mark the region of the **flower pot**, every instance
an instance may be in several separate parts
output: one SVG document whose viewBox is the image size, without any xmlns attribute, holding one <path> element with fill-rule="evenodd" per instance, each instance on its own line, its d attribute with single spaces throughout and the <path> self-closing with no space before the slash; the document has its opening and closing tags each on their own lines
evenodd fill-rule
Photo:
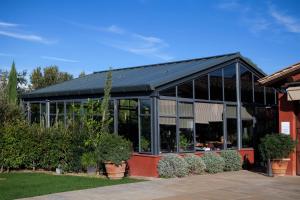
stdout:
<svg viewBox="0 0 300 200">
<path fill-rule="evenodd" d="M 273 159 L 272 162 L 272 172 L 274 176 L 285 176 L 288 164 L 288 162 L 291 160 L 288 158 L 284 159 Z"/>
<path fill-rule="evenodd" d="M 117 165 L 111 162 L 105 162 L 105 166 L 108 178 L 111 179 L 122 179 L 124 176 L 126 165 L 126 164 L 124 161 L 120 164 L 122 165 Z"/>
<path fill-rule="evenodd" d="M 87 166 L 87 174 L 90 175 L 96 175 L 96 172 L 97 168 L 93 166 L 89 166 L 88 168 Z"/>
</svg>

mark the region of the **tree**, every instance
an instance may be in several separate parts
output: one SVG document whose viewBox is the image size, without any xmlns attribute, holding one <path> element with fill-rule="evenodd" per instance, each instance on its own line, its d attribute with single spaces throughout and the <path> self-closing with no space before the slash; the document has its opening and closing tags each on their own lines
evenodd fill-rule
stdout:
<svg viewBox="0 0 300 200">
<path fill-rule="evenodd" d="M 104 94 L 103 98 L 101 102 L 101 109 L 102 121 L 101 126 L 100 133 L 109 133 L 109 126 L 112 121 L 111 116 L 109 112 L 109 103 L 111 90 L 112 84 L 112 73 L 110 69 L 107 73 L 107 75 L 104 90 Z"/>
<path fill-rule="evenodd" d="M 58 67 L 56 66 L 48 66 L 43 69 L 43 73 L 41 67 L 37 67 L 37 68 L 33 70 L 32 74 L 30 75 L 30 79 L 32 86 L 33 89 L 37 89 L 45 87 L 59 83 L 69 80 L 70 80 L 74 77 L 72 75 L 66 72 L 60 72 Z"/>
<path fill-rule="evenodd" d="M 17 92 L 17 72 L 15 67 L 15 63 L 13 61 L 12 66 L 9 74 L 7 88 L 7 92 L 8 102 L 12 104 L 16 104 L 17 102 L 18 95 Z"/>
<path fill-rule="evenodd" d="M 85 72 L 83 70 L 79 75 L 78 77 L 80 78 L 86 76 Z"/>
</svg>

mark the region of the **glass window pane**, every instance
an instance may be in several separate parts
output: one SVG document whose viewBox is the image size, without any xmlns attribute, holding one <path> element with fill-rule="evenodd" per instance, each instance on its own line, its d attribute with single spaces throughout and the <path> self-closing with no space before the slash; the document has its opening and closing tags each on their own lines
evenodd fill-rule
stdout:
<svg viewBox="0 0 300 200">
<path fill-rule="evenodd" d="M 272 88 L 265 87 L 267 88 L 265 88 L 266 90 L 266 99 L 267 105 L 274 105 L 275 103 L 275 90 Z"/>
<path fill-rule="evenodd" d="M 179 120 L 179 151 L 183 152 L 188 151 L 193 151 L 194 149 L 194 123 L 193 119 L 189 119 L 181 118 Z"/>
<path fill-rule="evenodd" d="M 195 80 L 195 98 L 197 99 L 201 99 L 208 100 L 208 76 L 206 75 L 204 76 L 203 76 Z"/>
<path fill-rule="evenodd" d="M 254 77 L 254 91 L 255 103 L 261 104 L 265 104 L 264 99 L 264 87 L 259 84 L 258 81 L 259 78 L 255 76 Z"/>
<path fill-rule="evenodd" d="M 159 109 L 160 115 L 175 116 L 176 116 L 176 101 L 168 100 L 159 100 Z"/>
<path fill-rule="evenodd" d="M 56 114 L 56 110 L 57 112 L 56 107 L 56 102 L 50 102 L 50 114 Z"/>
<path fill-rule="evenodd" d="M 58 114 L 64 114 L 64 102 L 57 102 L 57 110 Z"/>
<path fill-rule="evenodd" d="M 163 96 L 167 96 L 176 97 L 176 88 L 174 87 L 170 87 L 172 88 L 168 88 L 159 92 L 160 95 Z"/>
<path fill-rule="evenodd" d="M 176 142 L 176 118 L 174 118 L 160 117 L 160 151 L 163 152 L 176 152 L 177 147 Z"/>
<path fill-rule="evenodd" d="M 236 69 L 235 64 L 233 64 L 224 68 L 224 89 L 225 101 L 236 101 Z"/>
<path fill-rule="evenodd" d="M 191 103 L 185 103 L 181 102 L 177 105 L 179 106 L 178 110 L 179 108 L 178 112 L 179 110 L 179 116 L 182 117 L 193 117 L 194 114 L 192 113 L 194 112 L 193 108 L 193 104 Z"/>
<path fill-rule="evenodd" d="M 237 107 L 235 106 L 227 106 L 226 108 L 227 126 L 227 148 L 236 148 L 237 146 Z"/>
<path fill-rule="evenodd" d="M 147 115 L 140 117 L 140 121 L 141 127 L 140 126 L 141 134 L 141 152 L 151 152 L 151 116 Z"/>
<path fill-rule="evenodd" d="M 133 148 L 135 152 L 138 152 L 139 148 L 139 138 L 138 117 L 138 100 L 136 99 L 122 99 L 124 100 L 119 100 L 118 111 L 119 116 L 118 117 L 119 121 L 118 122 L 118 134 L 129 140 L 133 143 Z"/>
<path fill-rule="evenodd" d="M 195 103 L 195 116 L 196 142 L 195 147 L 197 151 L 201 151 L 220 150 L 224 148 L 223 125 L 223 104 L 198 103 Z"/>
<path fill-rule="evenodd" d="M 220 69 L 209 74 L 210 76 L 210 99 L 213 100 L 223 100 L 223 92 L 222 75 L 222 70 Z"/>
<path fill-rule="evenodd" d="M 151 113 L 151 101 L 148 99 L 140 99 L 140 110 L 141 114 L 146 115 L 150 115 Z"/>
<path fill-rule="evenodd" d="M 178 85 L 178 97 L 185 98 L 193 98 L 193 85 L 192 81 L 190 81 L 185 83 L 184 83 L 180 85 Z"/>
<path fill-rule="evenodd" d="M 242 65 L 240 69 L 241 93 L 241 101 L 244 102 L 252 103 L 253 101 L 252 78 L 252 73 L 244 67 Z"/>
<path fill-rule="evenodd" d="M 31 119 L 31 123 L 40 123 L 40 103 L 30 103 Z"/>
<path fill-rule="evenodd" d="M 245 148 L 253 147 L 253 124 L 253 107 L 251 106 L 242 106 L 241 108 L 242 126 L 242 147 Z"/>
</svg>

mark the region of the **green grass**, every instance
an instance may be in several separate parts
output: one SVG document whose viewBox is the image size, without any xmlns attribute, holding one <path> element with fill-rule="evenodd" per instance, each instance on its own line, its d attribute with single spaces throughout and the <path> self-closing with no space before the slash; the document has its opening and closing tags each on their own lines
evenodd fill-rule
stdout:
<svg viewBox="0 0 300 200">
<path fill-rule="evenodd" d="M 0 200 L 7 200 L 12 199 L 29 197 L 47 194 L 67 191 L 83 189 L 119 184 L 123 184 L 137 182 L 142 180 L 138 180 L 127 178 L 120 180 L 110 180 L 102 178 L 82 177 L 74 176 L 54 175 L 38 173 L 6 173 L 4 174 L 0 174 Z"/>
</svg>

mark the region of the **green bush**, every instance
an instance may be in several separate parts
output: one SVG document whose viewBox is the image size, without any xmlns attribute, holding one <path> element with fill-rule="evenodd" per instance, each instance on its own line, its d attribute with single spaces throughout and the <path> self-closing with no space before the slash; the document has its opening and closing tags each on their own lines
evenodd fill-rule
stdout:
<svg viewBox="0 0 300 200">
<path fill-rule="evenodd" d="M 99 161 L 104 162 L 111 162 L 117 165 L 121 165 L 122 161 L 127 161 L 130 157 L 132 153 L 132 143 L 121 136 L 114 134 L 102 134 L 100 137 L 100 141 L 99 145 L 96 149 L 96 157 L 97 155 Z"/>
<path fill-rule="evenodd" d="M 81 166 L 85 168 L 90 167 L 96 167 L 97 165 L 97 163 L 95 153 L 91 152 L 87 152 L 89 153 L 83 153 L 83 155 L 81 157 Z"/>
<path fill-rule="evenodd" d="M 183 177 L 188 175 L 189 171 L 187 162 L 181 157 L 175 154 L 168 154 L 164 156 L 163 156 L 158 163 L 157 169 L 160 177 L 168 178 L 175 177 Z"/>
<path fill-rule="evenodd" d="M 184 160 L 187 162 L 188 166 L 189 173 L 194 174 L 203 174 L 205 170 L 206 167 L 204 162 L 203 161 L 199 156 L 193 155 L 186 155 L 188 156 L 184 157 Z"/>
<path fill-rule="evenodd" d="M 206 172 L 211 173 L 216 173 L 221 172 L 223 171 L 225 166 L 225 162 L 223 158 L 216 153 L 214 152 L 206 152 L 202 157 L 203 160 L 206 166 Z"/>
<path fill-rule="evenodd" d="M 272 134 L 269 134 L 265 136 L 265 137 L 261 139 L 261 143 L 259 146 L 259 150 L 261 154 L 263 160 L 266 161 L 269 159 L 278 159 L 287 158 L 292 151 L 294 150 L 296 144 L 295 140 L 294 142 L 289 135 L 279 134 L 280 133 L 276 133 Z"/>
<path fill-rule="evenodd" d="M 237 171 L 242 169 L 242 158 L 238 151 L 234 150 L 225 150 L 220 153 L 220 156 L 224 159 L 225 163 L 224 171 Z"/>
</svg>

